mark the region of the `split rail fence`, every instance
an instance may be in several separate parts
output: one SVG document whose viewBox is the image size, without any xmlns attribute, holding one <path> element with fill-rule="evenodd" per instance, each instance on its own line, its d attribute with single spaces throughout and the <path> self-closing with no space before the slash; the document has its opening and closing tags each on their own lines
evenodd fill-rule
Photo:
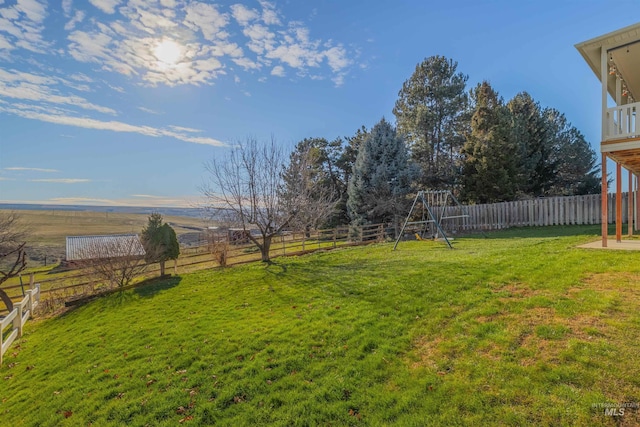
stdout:
<svg viewBox="0 0 640 427">
<path fill-rule="evenodd" d="M 27 290 L 24 298 L 20 301 L 14 304 L 13 310 L 5 317 L 0 320 L 0 366 L 2 366 L 4 355 L 16 339 L 22 336 L 24 326 L 33 314 L 33 310 L 38 306 L 40 299 L 40 285 L 36 284 L 34 289 Z M 5 339 L 5 330 L 8 332 Z"/>
<path fill-rule="evenodd" d="M 388 235 L 392 235 L 394 230 L 383 224 L 361 226 L 355 231 L 346 226 L 327 230 L 315 230 L 308 232 L 287 232 L 273 238 L 270 249 L 270 258 L 276 258 L 283 256 L 301 255 L 319 250 L 327 250 L 342 247 L 362 245 L 384 241 Z M 254 244 L 243 242 L 221 242 L 212 241 L 207 244 L 195 247 L 181 248 L 181 254 L 174 264 L 174 273 L 185 273 L 210 268 L 237 265 L 261 260 L 261 255 Z M 29 282 L 32 284 L 38 282 L 42 301 L 41 308 L 46 311 L 55 309 L 74 299 L 95 294 L 103 291 L 107 288 L 87 270 L 77 269 L 53 274 L 31 275 Z M 21 285 L 15 280 L 2 288 L 16 301 L 23 298 L 26 293 Z M 140 279 L 158 276 L 160 270 L 158 264 L 151 264 Z M 0 306 L 0 321 L 7 322 L 7 310 Z M 225 251 L 223 264 L 220 257 L 221 251 Z M 167 264 L 167 272 L 171 272 L 171 263 Z"/>
</svg>

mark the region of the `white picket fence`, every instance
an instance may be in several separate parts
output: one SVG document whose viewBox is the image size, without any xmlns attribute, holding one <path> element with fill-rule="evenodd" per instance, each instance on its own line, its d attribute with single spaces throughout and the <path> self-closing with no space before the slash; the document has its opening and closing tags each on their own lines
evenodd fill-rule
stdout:
<svg viewBox="0 0 640 427">
<path fill-rule="evenodd" d="M 578 225 L 601 224 L 601 197 L 599 193 L 594 195 L 551 197 L 490 204 L 472 205 L 446 208 L 444 216 L 459 217 L 443 221 L 443 227 L 447 230 L 454 231 L 495 230 L 513 227 L 563 225 Z M 616 209 L 615 194 L 608 194 L 608 223 L 614 223 L 616 216 Z M 626 191 L 622 196 L 622 220 L 624 224 L 628 221 L 628 211 L 629 195 Z M 633 216 L 637 215 L 634 205 Z"/>
<path fill-rule="evenodd" d="M 23 328 L 27 321 L 32 317 L 33 311 L 38 305 L 40 300 L 40 285 L 36 284 L 34 288 L 26 291 L 24 299 L 19 302 L 14 304 L 14 309 L 4 318 L 0 320 L 0 366 L 2 365 L 4 356 L 17 337 L 21 337 L 23 332 Z M 4 339 L 5 331 L 11 327 L 12 329 L 8 336 Z"/>
</svg>

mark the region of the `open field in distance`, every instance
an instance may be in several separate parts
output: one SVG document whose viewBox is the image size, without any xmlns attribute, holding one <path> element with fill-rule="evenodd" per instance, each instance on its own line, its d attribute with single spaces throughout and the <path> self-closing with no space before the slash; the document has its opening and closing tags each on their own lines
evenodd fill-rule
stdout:
<svg viewBox="0 0 640 427">
<path fill-rule="evenodd" d="M 27 253 L 31 261 L 31 266 L 43 265 L 45 255 L 49 264 L 56 262 L 64 257 L 66 236 L 113 234 L 124 233 L 139 233 L 146 224 L 148 219 L 148 214 L 140 214 L 109 212 L 79 211 L 66 211 L 54 209 L 50 210 L 12 210 L 19 214 L 23 223 L 29 232 Z M 181 242 L 189 242 L 197 239 L 200 231 L 212 223 L 202 218 L 175 216 L 164 216 L 164 220 L 174 228 Z M 7 210 L 0 210 L 0 213 L 12 212 Z"/>
</svg>

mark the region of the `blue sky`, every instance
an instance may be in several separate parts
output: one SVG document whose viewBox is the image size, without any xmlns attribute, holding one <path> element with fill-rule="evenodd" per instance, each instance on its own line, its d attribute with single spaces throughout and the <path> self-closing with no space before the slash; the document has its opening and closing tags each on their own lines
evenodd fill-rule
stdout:
<svg viewBox="0 0 640 427">
<path fill-rule="evenodd" d="M 354 134 L 361 125 L 371 127 L 383 116 L 393 120 L 392 110 L 399 90 L 419 62 L 430 55 L 443 55 L 458 61 L 458 70 L 469 75 L 469 88 L 486 78 L 507 100 L 520 91 L 527 91 L 543 105 L 558 108 L 597 147 L 600 133 L 600 94 L 598 81 L 573 46 L 577 43 L 634 23 L 634 2 L 616 2 L 615 13 L 610 1 L 441 1 L 401 0 L 393 2 L 353 0 L 215 2 L 183 0 L 0 0 L 0 202 L 108 205 L 189 206 L 199 200 L 205 160 L 224 155 L 232 144 L 250 137 L 265 141 L 273 137 L 288 149 L 304 137 L 342 137 Z"/>
</svg>

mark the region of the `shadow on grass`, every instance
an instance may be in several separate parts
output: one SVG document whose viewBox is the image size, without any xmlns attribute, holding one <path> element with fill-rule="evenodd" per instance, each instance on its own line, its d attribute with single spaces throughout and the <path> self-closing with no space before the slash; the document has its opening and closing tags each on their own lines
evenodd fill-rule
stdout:
<svg viewBox="0 0 640 427">
<path fill-rule="evenodd" d="M 503 230 L 491 231 L 485 231 L 484 234 L 478 233 L 455 236 L 467 239 L 497 239 L 520 238 L 536 238 L 559 237 L 577 236 L 600 235 L 600 224 L 596 225 L 580 225 L 558 226 L 522 227 L 516 227 Z M 615 226 L 610 227 L 610 233 L 615 231 Z"/>
<path fill-rule="evenodd" d="M 288 266 L 286 264 L 277 262 L 278 261 L 270 261 L 266 266 L 265 271 L 270 274 L 274 275 L 276 277 L 281 277 L 285 274 L 286 274 L 288 270 Z"/>
<path fill-rule="evenodd" d="M 141 297 L 148 298 L 154 297 L 154 296 L 162 291 L 170 289 L 175 287 L 179 285 L 182 279 L 180 276 L 174 276 L 167 278 L 155 278 L 146 280 L 136 285 L 134 289 L 134 293 Z"/>
<path fill-rule="evenodd" d="M 82 296 L 76 299 L 65 302 L 65 311 L 58 317 L 64 317 L 68 315 L 76 309 L 92 301 L 106 297 L 111 296 L 113 297 L 106 299 L 107 303 L 113 306 L 122 304 L 132 299 L 134 294 L 146 298 L 150 298 L 164 290 L 170 289 L 178 285 L 182 279 L 180 276 L 176 276 L 159 277 L 145 280 L 141 282 L 122 288 L 111 289 L 91 295 Z M 132 290 L 135 292 L 127 292 Z"/>
</svg>

